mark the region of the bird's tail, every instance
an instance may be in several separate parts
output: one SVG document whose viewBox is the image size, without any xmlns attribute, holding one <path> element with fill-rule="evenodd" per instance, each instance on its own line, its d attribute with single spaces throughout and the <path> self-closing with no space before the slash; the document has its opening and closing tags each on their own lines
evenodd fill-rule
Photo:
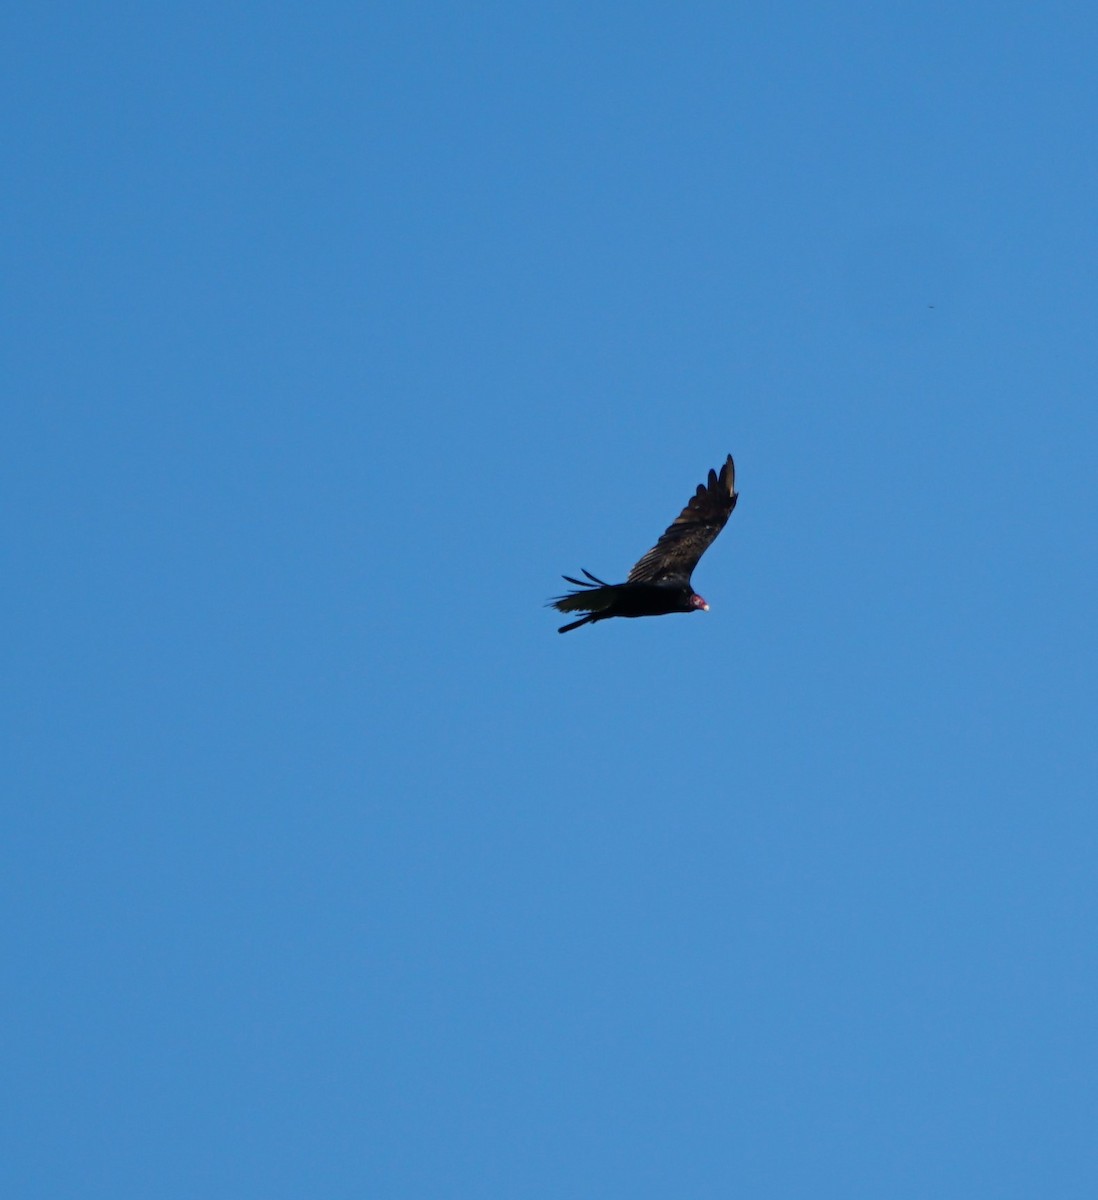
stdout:
<svg viewBox="0 0 1098 1200">
<path fill-rule="evenodd" d="M 557 632 L 564 633 L 590 622 L 605 618 L 605 610 L 612 605 L 619 589 L 615 586 L 607 584 L 583 569 L 586 580 L 563 576 L 566 582 L 576 585 L 576 590 L 553 600 L 550 605 L 561 612 L 584 612 L 589 615 L 560 628 Z"/>
</svg>

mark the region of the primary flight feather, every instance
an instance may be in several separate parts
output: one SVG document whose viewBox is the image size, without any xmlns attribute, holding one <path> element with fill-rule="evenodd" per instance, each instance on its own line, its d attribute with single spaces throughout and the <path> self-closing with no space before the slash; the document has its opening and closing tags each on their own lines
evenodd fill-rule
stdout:
<svg viewBox="0 0 1098 1200">
<path fill-rule="evenodd" d="M 653 547 L 634 565 L 625 583 L 607 584 L 583 569 L 584 579 L 562 576 L 577 589 L 550 602 L 558 611 L 587 613 L 580 619 L 559 628 L 560 633 L 612 617 L 636 617 L 681 612 L 708 611 L 709 606 L 691 587 L 691 575 L 701 556 L 721 531 L 736 505 L 734 458 L 730 454 L 719 471 L 710 469 L 707 482 L 698 486 L 695 494 Z"/>
</svg>

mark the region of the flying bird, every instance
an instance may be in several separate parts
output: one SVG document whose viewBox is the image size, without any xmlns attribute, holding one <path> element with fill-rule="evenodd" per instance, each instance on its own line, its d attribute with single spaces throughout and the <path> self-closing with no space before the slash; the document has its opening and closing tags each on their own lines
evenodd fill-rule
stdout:
<svg viewBox="0 0 1098 1200">
<path fill-rule="evenodd" d="M 709 604 L 691 588 L 691 575 L 700 558 L 726 524 L 737 502 L 734 459 L 729 455 L 719 472 L 710 469 L 707 483 L 698 486 L 695 494 L 657 542 L 633 567 L 625 583 L 607 584 L 583 568 L 586 580 L 563 576 L 576 590 L 551 601 L 551 606 L 562 613 L 581 612 L 588 614 L 559 628 L 558 633 L 565 633 L 586 624 L 614 617 L 637 617 L 682 612 L 709 611 Z"/>
</svg>

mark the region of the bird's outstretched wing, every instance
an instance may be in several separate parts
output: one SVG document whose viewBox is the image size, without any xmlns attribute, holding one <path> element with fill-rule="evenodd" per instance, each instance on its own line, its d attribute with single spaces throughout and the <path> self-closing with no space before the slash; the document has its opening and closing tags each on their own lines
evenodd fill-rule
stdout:
<svg viewBox="0 0 1098 1200">
<path fill-rule="evenodd" d="M 727 523 L 738 498 L 735 488 L 735 471 L 733 459 L 730 454 L 719 471 L 710 469 L 707 483 L 698 486 L 696 493 L 654 546 L 633 566 L 627 582 L 657 582 L 673 578 L 688 580 L 699 559 Z"/>
</svg>

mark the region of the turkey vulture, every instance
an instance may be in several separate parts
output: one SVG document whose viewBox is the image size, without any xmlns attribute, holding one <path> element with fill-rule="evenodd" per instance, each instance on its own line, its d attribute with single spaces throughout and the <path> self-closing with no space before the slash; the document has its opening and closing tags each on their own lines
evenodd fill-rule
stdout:
<svg viewBox="0 0 1098 1200">
<path fill-rule="evenodd" d="M 578 589 L 552 601 L 551 606 L 563 613 L 582 612 L 588 615 L 559 628 L 560 634 L 611 617 L 637 617 L 678 612 L 708 611 L 709 605 L 693 591 L 690 580 L 692 572 L 702 555 L 724 527 L 739 498 L 734 486 L 735 470 L 730 454 L 719 471 L 710 470 L 707 483 L 698 486 L 696 493 L 654 546 L 634 565 L 625 583 L 609 585 L 584 569 L 585 580 L 562 576 Z"/>
</svg>

